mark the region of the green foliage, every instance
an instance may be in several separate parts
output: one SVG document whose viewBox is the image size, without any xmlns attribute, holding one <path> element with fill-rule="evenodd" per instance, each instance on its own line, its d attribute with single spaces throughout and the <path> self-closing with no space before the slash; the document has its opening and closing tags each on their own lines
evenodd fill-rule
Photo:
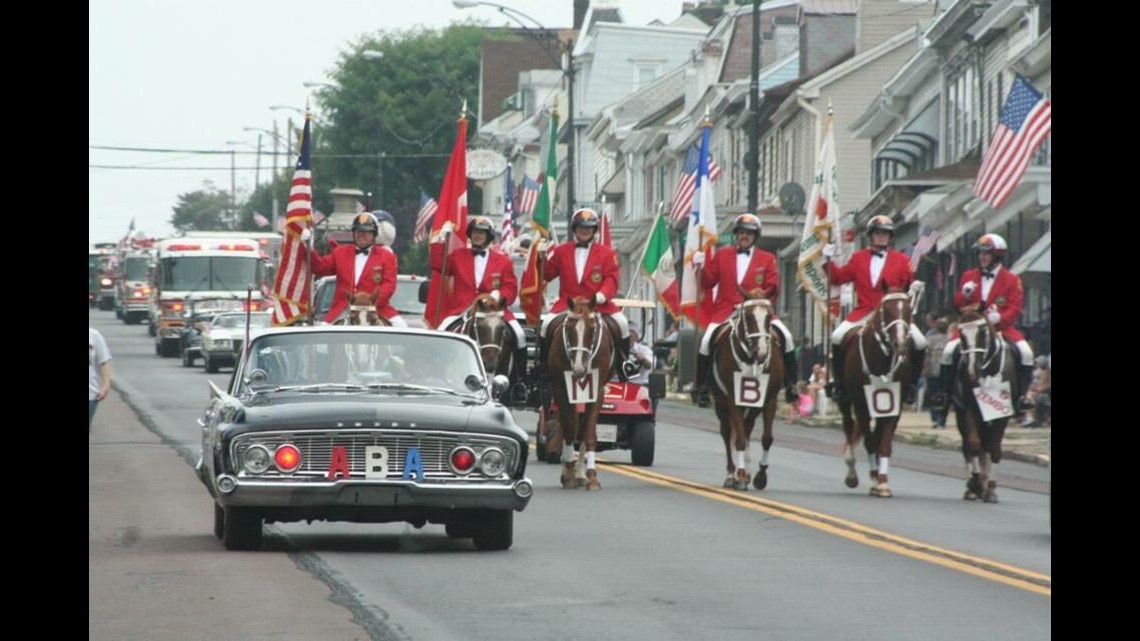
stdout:
<svg viewBox="0 0 1140 641">
<path fill-rule="evenodd" d="M 201 190 L 178 195 L 178 203 L 173 208 L 173 215 L 169 222 L 177 232 L 224 230 L 235 229 L 235 224 L 231 212 L 231 197 L 229 192 L 218 190 L 212 181 L 205 181 Z"/>
</svg>

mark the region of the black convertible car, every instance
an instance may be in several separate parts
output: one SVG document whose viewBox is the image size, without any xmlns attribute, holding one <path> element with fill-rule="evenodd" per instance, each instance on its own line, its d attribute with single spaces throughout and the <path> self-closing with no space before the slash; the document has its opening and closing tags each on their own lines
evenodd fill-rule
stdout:
<svg viewBox="0 0 1140 641">
<path fill-rule="evenodd" d="M 464 336 L 419 329 L 320 326 L 267 329 L 253 334 L 247 358 L 237 364 L 228 392 L 211 383 L 211 401 L 202 419 L 202 455 L 195 469 L 215 502 L 215 533 L 229 549 L 257 549 L 262 541 L 262 523 L 321 520 L 372 523 L 405 521 L 419 528 L 428 523 L 444 524 L 450 538 L 470 538 L 479 550 L 503 550 L 513 545 L 513 512 L 524 510 L 534 490 L 525 475 L 528 435 L 514 423 L 509 411 L 492 398 L 506 389 L 506 377 L 488 380 L 474 342 Z"/>
</svg>

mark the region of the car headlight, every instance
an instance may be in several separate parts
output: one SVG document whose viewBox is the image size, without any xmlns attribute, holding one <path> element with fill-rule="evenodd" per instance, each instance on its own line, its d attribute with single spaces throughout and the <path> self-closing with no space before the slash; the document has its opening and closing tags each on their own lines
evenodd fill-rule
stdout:
<svg viewBox="0 0 1140 641">
<path fill-rule="evenodd" d="M 215 348 L 222 349 L 226 349 L 231 347 L 231 339 L 211 339 L 210 344 Z"/>
<path fill-rule="evenodd" d="M 498 477 L 505 471 L 506 463 L 506 457 L 502 450 L 494 447 L 490 447 L 483 450 L 480 456 L 479 469 L 485 476 L 492 477 Z"/>
<path fill-rule="evenodd" d="M 271 464 L 272 458 L 266 448 L 261 445 L 253 445 L 246 450 L 243 455 L 243 465 L 246 471 L 252 474 L 262 474 L 266 472 Z"/>
</svg>

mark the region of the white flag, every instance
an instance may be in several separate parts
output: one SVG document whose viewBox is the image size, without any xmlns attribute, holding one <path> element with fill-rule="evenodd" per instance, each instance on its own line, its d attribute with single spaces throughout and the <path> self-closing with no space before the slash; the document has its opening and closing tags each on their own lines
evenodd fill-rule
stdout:
<svg viewBox="0 0 1140 641">
<path fill-rule="evenodd" d="M 834 136 L 832 116 L 828 115 L 824 125 L 825 131 L 814 178 L 808 201 L 807 215 L 801 238 L 797 272 L 800 283 L 812 296 L 821 315 L 827 312 L 830 303 L 832 321 L 839 321 L 839 286 L 829 288 L 822 253 L 822 246 L 829 242 L 837 244 L 841 250 L 836 258 L 842 261 L 850 252 L 845 250 L 839 220 L 840 212 Z"/>
</svg>

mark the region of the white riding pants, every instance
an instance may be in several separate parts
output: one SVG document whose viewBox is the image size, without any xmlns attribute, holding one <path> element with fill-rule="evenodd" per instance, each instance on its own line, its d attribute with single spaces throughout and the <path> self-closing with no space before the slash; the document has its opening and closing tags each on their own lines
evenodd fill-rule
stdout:
<svg viewBox="0 0 1140 641">
<path fill-rule="evenodd" d="M 506 321 L 514 333 L 516 338 L 516 345 L 522 347 L 526 345 L 526 338 L 523 329 L 517 319 Z M 458 319 L 462 318 L 463 314 L 459 314 L 446 317 L 442 321 L 439 326 L 440 329 L 446 328 Z"/>
<path fill-rule="evenodd" d="M 619 311 L 613 314 L 605 314 L 616 321 L 620 328 L 622 340 L 629 338 L 629 323 L 623 312 Z M 540 337 L 547 338 L 547 329 L 552 319 L 562 314 L 554 314 L 548 313 L 541 316 Z"/>
<path fill-rule="evenodd" d="M 1024 366 L 1028 366 L 1032 364 L 1034 360 L 1034 354 L 1026 339 L 1015 343 L 1020 359 L 1020 365 Z M 960 338 L 955 338 L 948 341 L 944 349 L 940 362 L 943 365 L 952 365 L 954 355 L 957 350 L 960 343 Z"/>
<path fill-rule="evenodd" d="M 871 317 L 869 314 L 858 321 L 851 321 L 845 320 L 840 323 L 832 334 L 831 339 L 832 345 L 836 346 L 840 346 L 844 337 L 851 329 L 861 327 L 867 323 Z M 909 324 L 909 334 L 914 344 L 915 350 L 925 350 L 927 346 L 927 342 L 925 336 L 913 322 Z"/>
<path fill-rule="evenodd" d="M 710 354 L 712 337 L 716 329 L 730 321 L 726 320 L 719 323 L 713 323 L 708 326 L 700 344 L 699 353 L 706 356 Z M 782 321 L 778 319 L 773 319 L 770 324 L 779 330 L 783 336 L 786 353 L 794 352 L 795 347 L 790 331 Z"/>
</svg>

